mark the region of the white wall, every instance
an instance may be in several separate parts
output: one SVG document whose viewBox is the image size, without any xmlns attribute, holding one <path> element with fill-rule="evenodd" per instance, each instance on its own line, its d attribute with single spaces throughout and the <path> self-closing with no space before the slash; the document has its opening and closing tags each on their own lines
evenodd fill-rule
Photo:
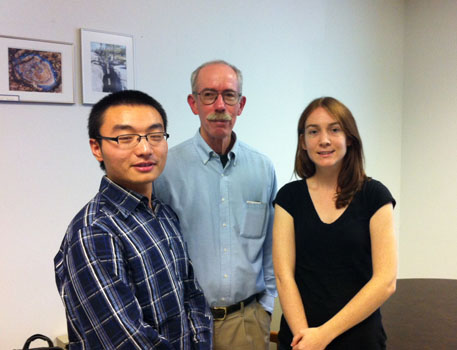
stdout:
<svg viewBox="0 0 457 350">
<path fill-rule="evenodd" d="M 414 73 L 415 58 L 408 50 L 422 51 L 421 45 L 435 49 L 453 50 L 454 55 L 420 59 L 419 66 L 434 69 L 437 61 L 443 61 L 445 66 L 434 82 L 451 79 L 451 75 L 441 76 L 448 68 L 455 74 L 455 45 L 451 47 L 455 32 L 455 20 L 451 20 L 452 1 L 433 1 L 434 11 L 428 15 L 425 1 L 415 10 L 415 2 L 405 3 L 399 0 L 306 0 L 265 1 L 241 0 L 219 2 L 212 0 L 166 1 L 134 0 L 127 3 L 123 0 L 39 0 L 0 1 L 0 34 L 4 35 L 71 42 L 75 42 L 76 105 L 0 103 L 0 147 L 1 151 L 0 228 L 0 349 L 20 348 L 29 335 L 38 332 L 54 337 L 66 331 L 64 310 L 55 287 L 52 261 L 71 217 L 96 193 L 102 173 L 90 153 L 86 133 L 86 123 L 89 107 L 81 105 L 78 30 L 84 28 L 131 34 L 135 41 L 136 87 L 154 96 L 164 105 L 170 120 L 171 146 L 193 135 L 198 125 L 198 118 L 191 114 L 186 102 L 191 70 L 206 60 L 223 58 L 239 66 L 244 71 L 247 105 L 235 128 L 239 136 L 270 156 L 276 167 L 280 186 L 291 179 L 296 140 L 295 129 L 299 114 L 310 100 L 321 95 L 332 95 L 347 104 L 357 119 L 365 146 L 368 174 L 386 183 L 400 204 L 396 210 L 397 227 L 400 228 L 400 207 L 407 212 L 405 223 L 401 223 L 401 274 L 456 277 L 450 272 L 442 273 L 445 264 L 418 269 L 408 261 L 416 259 L 416 250 L 408 248 L 416 242 L 417 230 L 410 217 L 418 217 L 410 208 L 424 202 L 424 212 L 429 204 L 411 195 L 408 171 L 423 172 L 416 144 L 424 140 L 419 134 L 431 129 L 431 111 L 419 118 L 413 109 L 425 94 L 420 73 Z M 433 87 L 426 85 L 427 96 L 441 112 L 439 130 L 450 137 L 451 96 L 456 96 L 454 83 L 454 94 L 427 94 Z M 455 173 L 455 165 L 440 151 L 439 170 L 428 169 L 427 183 L 443 182 L 443 176 Z M 446 40 L 438 41 L 423 32 L 415 33 L 421 21 L 431 21 L 431 27 L 440 13 L 449 16 L 449 25 L 433 29 Z M 440 144 L 451 153 L 451 137 L 442 139 L 435 133 L 421 153 L 432 159 Z M 435 209 L 437 217 L 421 214 L 424 226 L 434 224 L 444 215 Z M 450 202 L 448 188 L 442 183 L 431 198 L 442 197 Z M 413 125 L 418 134 L 402 132 L 402 112 L 405 111 L 405 130 Z M 451 226 L 442 221 L 440 232 L 451 238 Z M 442 259 L 439 250 L 427 254 L 428 259 Z M 404 54 L 406 58 L 406 85 L 403 79 Z M 429 238 L 426 232 L 423 241 L 429 247 Z M 447 255 L 451 265 L 457 258 Z M 403 38 L 406 23 L 408 42 Z M 404 233 L 403 225 L 412 231 Z M 443 245 L 438 248 L 451 250 Z"/>
<path fill-rule="evenodd" d="M 455 220 L 457 212 L 457 148 L 455 144 L 457 129 L 457 38 L 457 0 L 429 1 L 407 1 L 406 11 L 405 42 L 405 79 L 402 142 L 402 168 L 401 195 L 403 203 L 401 219 L 400 252 L 401 273 L 405 276 L 415 277 L 457 278 L 457 226 Z"/>
</svg>

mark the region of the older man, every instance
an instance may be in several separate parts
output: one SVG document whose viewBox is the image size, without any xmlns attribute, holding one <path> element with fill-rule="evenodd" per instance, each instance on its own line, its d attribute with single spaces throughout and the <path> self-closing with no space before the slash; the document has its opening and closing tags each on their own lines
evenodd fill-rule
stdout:
<svg viewBox="0 0 457 350">
<path fill-rule="evenodd" d="M 178 350 L 211 349 L 212 335 L 212 324 L 211 315 L 201 290 L 194 278 L 192 266 L 179 230 L 179 223 L 173 211 L 152 195 L 152 182 L 162 173 L 167 157 L 167 117 L 161 105 L 151 97 L 138 91 L 121 91 L 105 97 L 92 108 L 88 122 L 91 151 L 106 173 L 101 182 L 99 192 L 76 216 L 71 222 L 55 260 L 56 282 L 66 309 L 70 349 L 92 349 L 115 350 L 173 349 Z"/>
<path fill-rule="evenodd" d="M 270 324 L 276 292 L 272 261 L 272 226 L 273 212 L 272 201 L 276 193 L 276 178 L 273 165 L 268 158 L 239 140 L 233 130 L 236 121 L 242 112 L 247 99 L 242 94 L 242 75 L 239 69 L 224 61 L 211 61 L 200 66 L 192 73 L 191 80 L 192 92 L 187 99 L 192 112 L 200 118 L 200 127 L 194 137 L 171 149 L 164 173 L 153 183 L 156 196 L 172 206 L 178 214 L 184 238 L 188 245 L 190 256 L 194 263 L 197 278 L 201 284 L 214 316 L 214 349 L 268 349 Z"/>
</svg>

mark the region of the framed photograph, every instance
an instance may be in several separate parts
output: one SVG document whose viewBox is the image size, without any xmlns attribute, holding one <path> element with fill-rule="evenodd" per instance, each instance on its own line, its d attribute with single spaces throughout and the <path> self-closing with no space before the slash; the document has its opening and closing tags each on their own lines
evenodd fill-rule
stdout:
<svg viewBox="0 0 457 350">
<path fill-rule="evenodd" d="M 82 29 L 81 30 L 81 52 L 82 92 L 84 104 L 94 104 L 102 98 L 110 93 L 134 88 L 134 73 L 133 36 Z"/>
<path fill-rule="evenodd" d="M 74 83 L 73 79 L 74 73 L 73 56 L 74 48 L 72 43 L 50 41 L 0 36 L 0 101 L 31 102 L 70 103 L 74 103 Z"/>
</svg>

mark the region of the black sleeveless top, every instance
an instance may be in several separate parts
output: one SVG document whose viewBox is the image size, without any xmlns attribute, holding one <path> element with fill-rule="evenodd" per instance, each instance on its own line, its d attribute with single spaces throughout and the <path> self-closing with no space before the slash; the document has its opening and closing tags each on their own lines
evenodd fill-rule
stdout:
<svg viewBox="0 0 457 350">
<path fill-rule="evenodd" d="M 387 188 L 378 181 L 372 179 L 366 181 L 360 191 L 356 193 L 351 203 L 337 220 L 330 224 L 322 223 L 313 205 L 305 180 L 294 181 L 281 187 L 274 202 L 290 213 L 294 220 L 296 253 L 295 278 L 304 306 L 309 326 L 314 327 L 322 325 L 344 307 L 372 277 L 372 263 L 369 224 L 370 219 L 379 208 L 388 203 L 395 205 L 395 201 Z M 368 318 L 336 338 L 327 346 L 325 350 L 368 350 L 385 349 L 386 336 L 381 321 L 379 308 Z M 284 317 L 282 315 L 279 334 L 280 343 L 288 349 L 293 337 Z"/>
</svg>

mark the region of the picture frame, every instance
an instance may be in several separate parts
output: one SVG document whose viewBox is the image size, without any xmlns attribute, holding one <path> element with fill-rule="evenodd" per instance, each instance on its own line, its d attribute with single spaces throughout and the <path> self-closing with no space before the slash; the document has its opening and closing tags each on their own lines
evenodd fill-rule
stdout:
<svg viewBox="0 0 457 350">
<path fill-rule="evenodd" d="M 133 36 L 129 35 L 92 30 L 80 28 L 81 40 L 81 60 L 82 90 L 83 104 L 94 104 L 102 98 L 112 92 L 134 88 L 134 65 Z"/>
<path fill-rule="evenodd" d="M 74 48 L 73 43 L 5 36 L 0 35 L 0 101 L 19 102 L 66 103 L 70 104 L 74 103 Z"/>
</svg>

